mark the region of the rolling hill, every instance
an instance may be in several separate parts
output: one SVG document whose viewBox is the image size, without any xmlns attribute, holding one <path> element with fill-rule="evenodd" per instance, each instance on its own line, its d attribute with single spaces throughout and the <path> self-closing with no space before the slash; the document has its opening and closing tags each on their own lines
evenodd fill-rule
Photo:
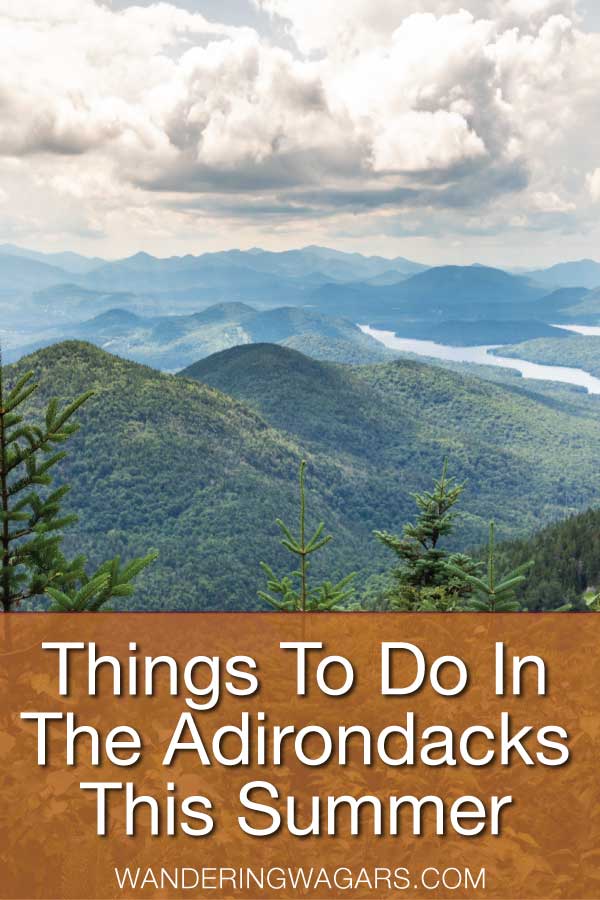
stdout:
<svg viewBox="0 0 600 900">
<path fill-rule="evenodd" d="M 129 555 L 157 545 L 161 561 L 145 576 L 132 605 L 144 608 L 256 608 L 260 558 L 284 565 L 274 517 L 296 521 L 296 466 L 303 455 L 309 460 L 309 508 L 311 521 L 324 519 L 335 538 L 316 571 L 333 577 L 357 568 L 360 583 L 392 562 L 370 536 L 375 527 L 397 530 L 412 513 L 411 492 L 428 486 L 447 455 L 454 474 L 469 481 L 455 545 L 462 547 L 480 542 L 492 514 L 498 522 L 500 536 L 526 535 L 547 521 L 600 501 L 600 422 L 586 409 L 417 363 L 404 361 L 353 368 L 318 362 L 282 346 L 250 345 L 216 354 L 177 378 L 115 357 L 86 343 L 66 342 L 36 353 L 9 370 L 9 380 L 26 367 L 36 370 L 43 396 L 71 397 L 83 389 L 95 388 L 96 397 L 82 415 L 84 427 L 76 437 L 61 475 L 74 485 L 69 505 L 81 514 L 81 523 L 68 539 L 69 550 L 84 549 L 95 559 L 118 552 Z"/>
<path fill-rule="evenodd" d="M 587 474 L 597 481 L 588 441 L 595 443 L 600 432 L 596 406 L 531 394 L 518 386 L 495 384 L 408 360 L 347 370 L 309 360 L 298 353 L 291 355 L 281 348 L 255 345 L 218 353 L 187 369 L 183 374 L 212 385 L 252 406 L 274 426 L 321 447 L 341 461 L 348 453 L 347 469 L 355 469 L 359 458 L 369 466 L 376 460 L 376 471 L 371 475 L 373 487 L 383 478 L 394 491 L 399 477 L 405 487 L 408 479 L 436 467 L 430 460 L 449 455 L 460 477 L 469 478 L 468 514 L 463 521 L 464 533 L 477 531 L 485 517 L 500 512 L 506 527 L 532 531 L 540 521 L 556 518 L 585 504 L 581 492 Z M 530 480 L 544 482 L 534 489 L 535 501 L 529 491 Z"/>
<path fill-rule="evenodd" d="M 590 336 L 570 333 L 568 337 L 559 339 L 552 338 L 526 341 L 500 348 L 502 355 L 544 364 L 581 368 L 595 376 L 600 378 L 600 336 Z"/>
<path fill-rule="evenodd" d="M 163 369 L 173 371 L 222 349 L 254 342 L 284 343 L 301 347 L 306 353 L 341 362 L 361 363 L 378 362 L 395 358 L 397 354 L 388 350 L 373 338 L 362 333 L 358 327 L 344 320 L 329 318 L 315 311 L 292 307 L 261 311 L 241 303 L 215 304 L 195 314 L 149 317 L 141 316 L 128 309 L 111 309 L 85 322 L 73 322 L 53 329 L 20 354 L 67 339 L 86 340 L 122 357 Z M 92 296 L 84 302 L 104 304 L 111 295 L 102 295 L 91 292 Z M 6 360 L 13 361 L 19 357 L 15 351 L 8 351 Z M 73 302 L 80 303 L 80 298 L 76 295 Z"/>
</svg>

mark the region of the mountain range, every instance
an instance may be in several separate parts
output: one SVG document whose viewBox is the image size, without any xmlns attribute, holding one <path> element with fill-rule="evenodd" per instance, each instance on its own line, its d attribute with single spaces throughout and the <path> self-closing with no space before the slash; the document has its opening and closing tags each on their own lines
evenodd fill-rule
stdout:
<svg viewBox="0 0 600 900">
<path fill-rule="evenodd" d="M 15 352 L 7 351 L 6 361 L 12 361 L 24 352 L 66 339 L 78 339 L 90 342 L 120 356 L 166 370 L 174 371 L 217 351 L 239 345 L 260 342 L 280 343 L 286 346 L 301 348 L 312 356 L 354 364 L 379 362 L 395 358 L 396 354 L 346 320 L 326 317 L 315 310 L 291 307 L 259 311 L 244 303 L 226 303 L 214 305 L 191 315 L 144 317 L 125 309 L 111 309 L 90 320 L 58 326 L 38 341 Z"/>
<path fill-rule="evenodd" d="M 582 259 L 582 260 L 557 264 L 546 269 L 529 271 L 528 276 L 538 283 L 550 287 L 562 286 L 567 287 L 585 287 L 591 289 L 598 288 L 600 284 L 600 263 L 590 259 Z"/>
<path fill-rule="evenodd" d="M 519 561 L 536 529 L 600 503 L 600 422 L 597 399 L 567 387 L 520 378 L 511 370 L 444 360 L 421 360 L 390 350 L 358 326 L 456 346 L 501 345 L 500 355 L 585 369 L 600 376 L 600 334 L 575 334 L 565 326 L 600 327 L 600 281 L 592 260 L 535 272 L 510 272 L 481 265 L 426 267 L 405 259 L 342 253 L 317 246 L 275 254 L 257 249 L 158 259 L 144 253 L 113 262 L 66 252 L 47 255 L 5 244 L 0 247 L 0 340 L 11 377 L 31 366 L 41 382 L 40 400 L 56 395 L 66 399 L 88 388 L 96 391 L 61 475 L 74 486 L 69 500 L 82 522 L 66 541 L 69 551 L 83 550 L 96 562 L 105 554 L 135 555 L 156 545 L 161 559 L 144 577 L 132 604 L 143 609 L 254 609 L 261 584 L 260 561 L 287 566 L 274 520 L 296 521 L 299 460 L 308 460 L 310 520 L 324 520 L 334 537 L 314 571 L 333 579 L 357 569 L 359 592 L 367 591 L 393 563 L 372 536 L 374 528 L 398 532 L 413 513 L 412 493 L 428 487 L 447 458 L 453 475 L 468 483 L 453 545 L 456 550 L 481 545 L 490 519 L 495 518 L 507 561 Z M 532 589 L 525 598 L 530 608 L 558 605 L 566 590 L 572 600 L 581 584 L 567 558 L 545 597 Z M 549 531 L 536 547 L 555 547 L 557 531 Z M 588 559 L 588 585 L 597 573 Z"/>
<path fill-rule="evenodd" d="M 278 516 L 293 523 L 297 515 L 297 468 L 301 457 L 308 460 L 308 505 L 311 523 L 323 519 L 335 538 L 314 571 L 332 578 L 357 569 L 359 589 L 392 564 L 384 549 L 371 538 L 375 527 L 397 532 L 413 512 L 412 492 L 428 487 L 447 457 L 452 473 L 468 484 L 455 540 L 459 548 L 482 542 L 490 518 L 496 518 L 500 537 L 527 535 L 547 522 L 600 501 L 600 423 L 594 406 L 578 397 L 558 399 L 407 360 L 354 367 L 316 361 L 292 349 L 272 344 L 250 344 L 216 353 L 174 376 L 119 358 L 83 342 L 65 342 L 37 352 L 8 369 L 8 380 L 32 367 L 41 385 L 40 401 L 55 395 L 67 399 L 88 388 L 96 395 L 81 416 L 83 425 L 60 472 L 73 487 L 69 503 L 82 519 L 69 538 L 68 549 L 88 552 L 94 561 L 109 553 L 136 554 L 156 545 L 161 560 L 145 576 L 133 602 L 136 607 L 178 609 L 256 608 L 261 558 L 281 569 L 286 564 L 274 521 Z"/>
<path fill-rule="evenodd" d="M 459 346 L 501 344 L 565 336 L 555 326 L 575 322 L 590 324 L 600 323 L 600 290 L 578 285 L 550 288 L 554 283 L 581 280 L 591 285 L 595 278 L 593 261 L 565 264 L 534 273 L 517 274 L 480 265 L 427 267 L 406 259 L 346 253 L 316 246 L 276 253 L 255 248 L 160 259 L 144 253 L 112 262 L 68 252 L 45 254 L 5 244 L 0 247 L 0 334 L 7 360 L 66 338 L 85 339 L 132 359 L 173 371 L 222 348 L 257 341 L 284 343 L 318 358 L 350 363 L 367 363 L 390 358 L 390 352 L 375 340 L 357 332 L 357 324 L 395 333 L 405 338 L 431 340 Z"/>
</svg>

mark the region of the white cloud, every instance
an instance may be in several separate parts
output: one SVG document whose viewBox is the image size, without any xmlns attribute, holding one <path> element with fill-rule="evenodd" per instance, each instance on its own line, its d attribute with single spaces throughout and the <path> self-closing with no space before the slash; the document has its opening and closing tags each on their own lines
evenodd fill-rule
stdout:
<svg viewBox="0 0 600 900">
<path fill-rule="evenodd" d="M 421 111 L 406 112 L 385 123 L 374 139 L 372 162 L 374 171 L 403 172 L 416 172 L 432 169 L 446 169 L 462 161 L 484 156 L 486 152 L 485 144 L 459 113 L 441 110 L 435 112 Z"/>
<path fill-rule="evenodd" d="M 576 205 L 571 201 L 562 198 L 556 193 L 552 191 L 547 192 L 537 191 L 532 194 L 532 201 L 534 205 L 540 212 L 549 213 L 565 213 L 570 212 L 576 209 Z"/>
<path fill-rule="evenodd" d="M 594 203 L 600 203 L 600 168 L 596 168 L 592 173 L 588 174 L 587 179 L 587 183 L 590 195 Z"/>
<path fill-rule="evenodd" d="M 533 30 L 556 13 L 571 17 L 575 15 L 575 0 L 459 0 L 349 0 L 345 0 L 342 9 L 338 0 L 254 0 L 255 4 L 266 11 L 287 21 L 289 31 L 304 52 L 321 50 L 336 51 L 352 48 L 363 49 L 366 45 L 384 42 L 405 19 L 414 14 L 429 13 L 438 17 L 458 13 L 462 8 L 478 19 L 496 21 L 501 28 L 517 26 Z"/>
<path fill-rule="evenodd" d="M 321 216 L 342 225 L 343 216 L 362 211 L 372 229 L 432 228 L 431 216 L 457 232 L 519 222 L 546 228 L 558 218 L 586 214 L 586 205 L 600 194 L 600 176 L 595 168 L 600 137 L 597 78 L 600 36 L 579 31 L 572 0 L 346 0 L 343 16 L 335 0 L 256 0 L 257 6 L 284 18 L 300 49 L 297 54 L 276 46 L 251 29 L 225 26 L 165 3 L 116 11 L 93 0 L 0 0 L 0 154 L 4 159 L 0 187 L 11 194 L 16 185 L 6 163 L 21 160 L 20 178 L 37 196 L 31 200 L 31 221 L 55 217 L 59 204 L 62 230 L 72 221 L 73 233 L 122 233 L 126 220 L 159 233 L 167 228 L 184 233 L 203 216 L 215 221 L 263 222 L 271 229 Z"/>
</svg>

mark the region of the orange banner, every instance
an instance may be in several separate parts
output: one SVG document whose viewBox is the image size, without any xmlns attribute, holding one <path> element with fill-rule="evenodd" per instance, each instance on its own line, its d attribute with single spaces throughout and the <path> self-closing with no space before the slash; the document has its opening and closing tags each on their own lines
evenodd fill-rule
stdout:
<svg viewBox="0 0 600 900">
<path fill-rule="evenodd" d="M 599 615 L 373 614 L 110 614 L 88 615 L 4 615 L 0 620 L 0 741 L 2 801 L 0 812 L 0 896 L 7 898 L 206 897 L 373 897 L 599 898 L 600 892 L 600 693 L 598 687 Z"/>
</svg>

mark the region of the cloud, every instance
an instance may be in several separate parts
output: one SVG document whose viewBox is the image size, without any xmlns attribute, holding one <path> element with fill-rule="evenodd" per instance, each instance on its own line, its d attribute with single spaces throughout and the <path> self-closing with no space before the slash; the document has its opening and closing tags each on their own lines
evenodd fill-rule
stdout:
<svg viewBox="0 0 600 900">
<path fill-rule="evenodd" d="M 600 203 L 600 168 L 596 168 L 592 173 L 588 174 L 586 180 L 590 195 L 594 203 Z"/>
<path fill-rule="evenodd" d="M 345 0 L 342 16 L 338 0 L 254 0 L 255 5 L 274 16 L 285 20 L 289 32 L 303 52 L 361 50 L 370 45 L 381 45 L 410 15 L 428 13 L 438 17 L 449 15 L 465 10 L 476 19 L 493 21 L 503 29 L 517 27 L 534 30 L 553 15 L 561 14 L 574 19 L 576 12 L 576 0 L 460 0 L 371 0 Z"/>
<path fill-rule="evenodd" d="M 461 161 L 484 157 L 487 151 L 483 140 L 469 125 L 465 118 L 456 111 L 438 110 L 432 112 L 425 110 L 410 110 L 387 122 L 374 138 L 372 148 L 372 167 L 375 172 L 417 172 L 430 169 L 446 169 Z"/>
<path fill-rule="evenodd" d="M 540 212 L 547 213 L 567 213 L 576 209 L 576 205 L 571 201 L 562 198 L 556 193 L 552 191 L 546 192 L 539 191 L 532 194 L 532 200 L 535 206 Z"/>
<path fill-rule="evenodd" d="M 0 157 L 21 162 L 20 177 L 37 196 L 31 200 L 31 218 L 41 222 L 61 205 L 61 227 L 98 234 L 124 231 L 126 220 L 156 232 L 189 228 L 191 216 L 252 222 L 362 214 L 409 216 L 424 228 L 445 209 L 458 232 L 468 216 L 498 223 L 529 222 L 532 226 L 570 216 L 599 194 L 597 170 L 586 179 L 580 172 L 593 172 L 598 135 L 597 62 L 600 36 L 581 32 L 572 0 L 346 0 L 343 17 L 335 0 L 255 0 L 256 5 L 284 23 L 298 50 L 277 46 L 251 28 L 227 26 L 167 3 L 117 10 L 93 0 L 31 0 L 26 4 L 0 0 Z M 573 139 L 583 122 L 593 138 L 586 143 Z M 8 172 L 0 186 L 10 194 L 15 188 Z"/>
</svg>

